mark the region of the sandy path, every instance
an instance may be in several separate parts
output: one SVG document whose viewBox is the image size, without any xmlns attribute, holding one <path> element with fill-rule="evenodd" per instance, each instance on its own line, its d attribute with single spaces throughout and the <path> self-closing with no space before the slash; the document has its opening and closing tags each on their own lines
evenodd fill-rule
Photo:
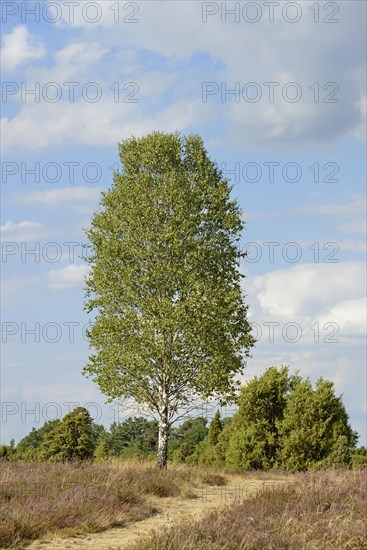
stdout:
<svg viewBox="0 0 367 550">
<path fill-rule="evenodd" d="M 197 518 L 221 506 L 226 506 L 233 502 L 252 496 L 267 486 L 285 482 L 281 480 L 246 480 L 236 481 L 232 480 L 228 485 L 222 487 L 204 486 L 196 490 L 197 499 L 184 499 L 180 497 L 158 498 L 150 498 L 149 502 L 159 510 L 157 514 L 145 520 L 129 524 L 125 527 L 112 529 L 99 533 L 76 536 L 64 539 L 56 538 L 49 538 L 43 541 L 36 541 L 29 546 L 28 550 L 64 550 L 68 549 L 79 550 L 93 549 L 100 550 L 125 550 L 129 548 L 141 538 L 148 536 L 153 529 L 166 528 L 175 522 L 184 520 L 192 517 Z"/>
</svg>

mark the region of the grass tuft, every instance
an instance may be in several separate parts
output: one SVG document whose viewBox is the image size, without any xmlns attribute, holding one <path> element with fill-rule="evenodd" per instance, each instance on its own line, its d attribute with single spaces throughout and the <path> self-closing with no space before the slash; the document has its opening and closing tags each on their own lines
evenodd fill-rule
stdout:
<svg viewBox="0 0 367 550">
<path fill-rule="evenodd" d="M 227 481 L 222 475 L 214 473 L 208 473 L 208 474 L 202 476 L 202 483 L 205 484 L 212 486 L 223 486 L 227 484 Z"/>
</svg>

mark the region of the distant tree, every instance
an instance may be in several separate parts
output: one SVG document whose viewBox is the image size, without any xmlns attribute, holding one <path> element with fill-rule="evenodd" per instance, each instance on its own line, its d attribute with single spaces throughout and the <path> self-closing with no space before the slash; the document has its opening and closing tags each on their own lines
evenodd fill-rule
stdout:
<svg viewBox="0 0 367 550">
<path fill-rule="evenodd" d="M 113 454 L 117 456 L 130 456 L 136 454 L 141 456 L 156 452 L 157 441 L 158 437 L 158 425 L 156 421 L 147 419 L 142 417 L 130 417 L 119 423 L 113 423 L 110 428 L 111 437 L 110 438 L 110 446 Z"/>
<path fill-rule="evenodd" d="M 115 174 L 113 187 L 102 195 L 100 211 L 93 215 L 91 226 L 87 231 L 89 252 L 86 256 L 91 268 L 87 279 L 86 310 L 96 312 L 96 318 L 88 335 L 93 352 L 84 373 L 93 377 L 104 394 L 112 398 L 133 398 L 137 404 L 145 404 L 159 421 L 157 464 L 161 468 L 166 465 L 170 425 L 180 417 L 181 411 L 189 411 L 194 397 L 207 398 L 218 395 L 223 401 L 234 399 L 238 386 L 235 378 L 242 372 L 253 341 L 241 284 L 240 260 L 244 255 L 238 246 L 244 224 L 239 206 L 230 196 L 231 188 L 216 165 L 209 157 L 200 137 L 156 132 L 139 139 L 133 137 L 122 142 L 119 147 L 123 172 Z"/>
<path fill-rule="evenodd" d="M 222 425 L 220 417 L 220 413 L 221 412 L 217 411 L 214 416 L 212 421 L 210 424 L 208 434 L 208 444 L 211 445 L 215 445 L 218 443 L 218 439 L 220 434 L 222 430 Z"/>
<path fill-rule="evenodd" d="M 202 417 L 190 418 L 177 427 L 171 430 L 168 453 L 169 457 L 176 462 L 185 462 L 186 458 L 192 454 L 199 443 L 204 440 L 208 433 L 208 429 L 206 426 L 206 419 Z"/>
<path fill-rule="evenodd" d="M 193 450 L 189 443 L 184 441 L 181 445 L 172 452 L 172 461 L 176 463 L 184 463 L 193 452 Z"/>
<path fill-rule="evenodd" d="M 92 420 L 88 410 L 83 407 L 78 407 L 63 418 L 59 426 L 47 434 L 40 448 L 40 456 L 43 460 L 52 461 L 68 461 L 92 459 L 94 450 L 93 439 Z"/>
<path fill-rule="evenodd" d="M 6 445 L 1 445 L 0 448 L 0 459 L 5 460 L 9 460 L 11 457 L 11 451 L 10 446 Z"/>
<path fill-rule="evenodd" d="M 360 447 L 352 450 L 351 453 L 351 460 L 353 467 L 357 467 L 355 468 L 367 466 L 367 449 L 364 445 Z"/>
<path fill-rule="evenodd" d="M 16 459 L 15 458 L 15 440 L 11 438 L 9 445 L 1 445 L 0 448 L 0 460 L 4 460 L 8 461 Z"/>
<path fill-rule="evenodd" d="M 109 436 L 109 432 L 105 429 L 103 425 L 92 422 L 92 440 L 94 449 L 96 449 L 98 445 L 102 442 L 104 442 L 108 441 Z"/>
<path fill-rule="evenodd" d="M 39 452 L 41 445 L 48 433 L 54 430 L 60 426 L 61 420 L 57 419 L 53 419 L 55 420 L 46 421 L 41 428 L 37 429 L 33 427 L 30 433 L 20 440 L 15 450 L 15 458 L 27 461 L 31 461 L 38 460 L 39 456 Z"/>
<path fill-rule="evenodd" d="M 280 448 L 278 454 L 278 464 L 290 471 L 305 470 L 313 467 L 326 466 L 337 466 L 350 464 L 350 452 L 355 446 L 358 436 L 349 425 L 349 419 L 341 398 L 336 396 L 333 382 L 319 378 L 314 387 L 309 379 L 303 380 L 298 378 L 288 399 L 283 419 L 278 424 L 280 439 Z"/>
<path fill-rule="evenodd" d="M 94 453 L 94 457 L 97 463 L 98 462 L 102 462 L 106 460 L 109 456 L 109 447 L 107 442 L 102 440 L 100 442 L 95 449 Z"/>
<path fill-rule="evenodd" d="M 144 432 L 141 439 L 141 445 L 144 450 L 148 453 L 157 453 L 159 431 L 158 422 L 155 420 L 150 420 L 146 425 Z"/>
<path fill-rule="evenodd" d="M 278 422 L 283 418 L 288 396 L 293 384 L 293 377 L 289 375 L 289 369 L 286 365 L 279 368 L 269 367 L 261 377 L 256 376 L 242 388 L 238 402 L 239 407 L 230 426 L 230 430 L 226 432 L 227 443 L 226 458 L 226 464 L 231 467 L 245 469 L 269 469 L 274 466 L 279 448 L 279 435 Z"/>
<path fill-rule="evenodd" d="M 233 416 L 228 418 L 224 418 L 222 421 L 222 426 L 223 428 L 220 434 L 219 433 L 218 441 L 215 447 L 216 453 L 216 464 L 223 466 L 225 465 L 226 455 L 228 450 L 229 440 L 232 434 L 233 426 L 232 421 L 233 423 Z"/>
<path fill-rule="evenodd" d="M 209 426 L 207 437 L 197 446 L 193 455 L 189 458 L 188 462 L 192 464 L 198 464 L 202 466 L 217 466 L 221 465 L 222 461 L 220 454 L 217 449 L 217 445 L 221 435 L 223 427 L 219 411 L 217 411 L 214 416 Z"/>
</svg>

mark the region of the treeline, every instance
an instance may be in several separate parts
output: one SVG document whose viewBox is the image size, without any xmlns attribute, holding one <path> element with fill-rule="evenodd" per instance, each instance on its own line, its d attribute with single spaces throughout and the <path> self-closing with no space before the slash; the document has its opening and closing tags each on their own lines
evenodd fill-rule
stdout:
<svg viewBox="0 0 367 550">
<path fill-rule="evenodd" d="M 226 467 L 242 470 L 258 469 L 262 470 L 281 469 L 289 471 L 302 471 L 314 468 L 367 464 L 367 451 L 364 447 L 356 449 L 358 434 L 352 430 L 341 397 L 336 397 L 333 383 L 320 377 L 314 386 L 309 379 L 303 379 L 298 374 L 290 375 L 288 367 L 270 367 L 261 377 L 256 377 L 243 386 L 238 402 L 238 410 L 233 417 L 221 419 L 218 411 L 209 426 L 203 417 L 189 419 L 170 431 L 168 455 L 170 461 L 192 465 Z M 14 441 L 8 446 L 0 446 L 0 458 L 8 460 L 45 461 L 60 461 L 87 460 L 104 461 L 113 457 L 146 459 L 155 458 L 158 438 L 158 422 L 143 417 L 129 418 L 120 423 L 113 423 L 109 430 L 93 422 L 88 411 L 82 407 L 78 407 L 62 419 L 46 422 L 39 430 L 34 429 L 15 446 Z"/>
</svg>

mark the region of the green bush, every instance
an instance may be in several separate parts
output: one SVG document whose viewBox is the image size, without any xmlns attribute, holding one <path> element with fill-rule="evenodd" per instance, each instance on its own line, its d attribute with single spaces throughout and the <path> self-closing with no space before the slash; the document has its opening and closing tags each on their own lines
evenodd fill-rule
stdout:
<svg viewBox="0 0 367 550">
<path fill-rule="evenodd" d="M 218 436 L 216 445 L 209 448 L 204 446 L 197 450 L 197 464 L 214 465 L 220 464 L 220 458 L 230 468 L 247 470 L 256 469 L 268 470 L 276 468 L 291 471 L 300 471 L 328 467 L 342 467 L 351 465 L 351 453 L 355 446 L 358 436 L 350 427 L 349 419 L 341 398 L 336 396 L 333 382 L 320 378 L 313 387 L 309 379 L 303 380 L 298 374 L 290 375 L 288 367 L 283 366 L 279 369 L 272 367 L 267 369 L 263 375 L 248 382 L 242 389 L 238 403 L 239 408 L 228 427 Z"/>
<path fill-rule="evenodd" d="M 334 386 L 332 382 L 320 378 L 313 387 L 309 379 L 302 380 L 298 377 L 288 398 L 283 420 L 278 423 L 279 433 L 280 434 L 277 465 L 290 471 L 304 471 L 310 468 L 347 466 L 351 463 L 350 451 L 355 447 L 357 435 L 351 428 L 348 421 L 348 417 L 341 399 L 334 394 Z"/>
<path fill-rule="evenodd" d="M 88 411 L 82 407 L 78 407 L 66 415 L 58 426 L 53 430 L 48 433 L 40 447 L 40 456 L 42 460 L 49 461 L 61 461 L 63 462 L 81 460 L 85 460 L 93 458 L 93 451 L 92 420 Z"/>
<path fill-rule="evenodd" d="M 367 466 L 367 448 L 363 446 L 361 447 L 356 449 L 352 451 L 351 456 L 351 461 L 353 468 L 359 468 L 365 466 Z"/>
<path fill-rule="evenodd" d="M 101 441 L 96 448 L 94 452 L 94 457 L 97 463 L 98 462 L 104 462 L 108 459 L 109 455 L 109 449 L 108 445 L 106 441 Z"/>
</svg>

